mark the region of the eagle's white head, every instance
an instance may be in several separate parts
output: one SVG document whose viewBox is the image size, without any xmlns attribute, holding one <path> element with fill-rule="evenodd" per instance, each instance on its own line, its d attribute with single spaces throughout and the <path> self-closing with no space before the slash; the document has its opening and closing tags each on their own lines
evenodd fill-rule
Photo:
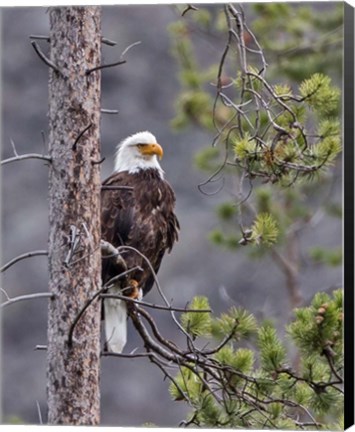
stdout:
<svg viewBox="0 0 355 432">
<path fill-rule="evenodd" d="M 119 143 L 115 158 L 114 171 L 116 172 L 127 171 L 132 174 L 145 169 L 157 169 L 162 179 L 164 173 L 158 161 L 158 157 L 161 159 L 163 155 L 163 149 L 157 142 L 156 137 L 151 133 L 147 131 L 139 132 L 128 137 Z"/>
</svg>

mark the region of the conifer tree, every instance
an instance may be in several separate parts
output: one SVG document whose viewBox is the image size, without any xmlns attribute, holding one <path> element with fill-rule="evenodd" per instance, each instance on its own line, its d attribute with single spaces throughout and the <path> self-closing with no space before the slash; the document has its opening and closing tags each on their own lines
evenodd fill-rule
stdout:
<svg viewBox="0 0 355 432">
<path fill-rule="evenodd" d="M 181 8 L 183 18 L 170 27 L 173 51 L 180 67 L 181 93 L 176 102 L 176 115 L 172 124 L 178 131 L 194 124 L 213 134 L 212 145 L 196 154 L 196 166 L 207 173 L 208 179 L 199 186 L 202 192 L 208 194 L 208 187 L 217 183 L 221 176 L 233 178 L 238 186 L 233 198 L 215 208 L 221 226 L 209 233 L 210 240 L 220 247 L 238 251 L 244 245 L 252 258 L 271 256 L 285 276 L 284 285 L 288 291 L 293 318 L 286 328 L 286 339 L 281 339 L 272 321 L 258 322 L 251 312 L 234 307 L 219 317 L 204 313 L 185 313 L 181 318 L 182 326 L 197 347 L 214 346 L 208 350 L 195 348 L 196 356 L 205 354 L 210 368 L 199 362 L 182 367 L 170 386 L 170 393 L 174 400 L 187 402 L 192 410 L 183 424 L 206 427 L 294 429 L 320 428 L 343 429 L 343 398 L 342 289 L 316 294 L 309 305 L 304 304 L 298 280 L 301 264 L 298 248 L 298 234 L 322 212 L 337 217 L 341 216 L 341 204 L 329 200 L 328 190 L 336 177 L 341 152 L 340 91 L 336 84 L 341 67 L 328 54 L 338 48 L 334 55 L 341 59 L 341 27 L 344 9 L 339 4 L 317 15 L 312 7 L 276 3 L 253 5 L 255 16 L 250 22 L 241 6 L 226 5 L 221 8 Z M 219 56 L 207 67 L 199 64 L 196 39 L 198 34 L 224 44 Z M 340 244 L 332 249 L 315 246 L 306 251 L 311 261 L 334 266 L 342 263 Z M 196 297 L 189 306 L 193 309 L 209 309 L 208 298 Z M 315 196 L 315 191 L 327 197 L 312 208 L 306 198 Z"/>
<path fill-rule="evenodd" d="M 201 8 L 184 14 L 183 18 L 170 27 L 173 51 L 180 67 L 181 92 L 176 102 L 176 115 L 171 124 L 179 131 L 192 123 L 211 133 L 212 145 L 201 150 L 195 157 L 196 166 L 207 173 L 207 180 L 198 187 L 207 195 L 212 184 L 218 190 L 222 178 L 232 178 L 237 185 L 231 198 L 215 208 L 220 225 L 209 233 L 210 240 L 216 245 L 233 251 L 247 245 L 251 257 L 270 256 L 283 273 L 291 309 L 301 305 L 303 300 L 298 276 L 302 268 L 299 239 L 305 227 L 309 226 L 322 214 L 341 218 L 341 203 L 329 195 L 336 181 L 340 167 L 341 138 L 340 113 L 339 67 L 333 70 L 333 54 L 341 56 L 341 29 L 343 10 L 341 5 L 334 5 L 320 17 L 312 6 L 294 6 L 286 4 L 256 4 L 252 6 L 256 15 L 250 24 L 242 8 L 227 6 L 218 10 Z M 224 48 L 208 67 L 200 65 L 197 59 L 198 33 L 218 42 L 228 40 Z M 316 245 L 303 252 L 311 262 L 336 266 L 342 263 L 341 243 L 329 249 Z M 317 205 L 309 206 L 309 197 L 313 197 Z M 332 71 L 334 80 L 326 72 Z"/>
</svg>

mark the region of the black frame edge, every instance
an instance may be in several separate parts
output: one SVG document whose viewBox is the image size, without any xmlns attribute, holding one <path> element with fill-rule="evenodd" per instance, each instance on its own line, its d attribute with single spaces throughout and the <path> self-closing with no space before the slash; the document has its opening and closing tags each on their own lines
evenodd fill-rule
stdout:
<svg viewBox="0 0 355 432">
<path fill-rule="evenodd" d="M 344 429 L 351 427 L 354 423 L 354 8 L 349 4 L 344 2 L 344 26 L 343 75 L 344 79 L 343 84 L 343 122 L 344 152 L 343 160 L 344 174 L 344 277 L 344 331 L 345 369 L 344 392 L 345 396 L 344 403 Z"/>
</svg>

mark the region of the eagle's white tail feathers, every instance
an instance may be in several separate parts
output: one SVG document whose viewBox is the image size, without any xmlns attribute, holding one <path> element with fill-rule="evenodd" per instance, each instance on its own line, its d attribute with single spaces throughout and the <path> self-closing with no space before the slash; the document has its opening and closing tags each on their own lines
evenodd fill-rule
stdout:
<svg viewBox="0 0 355 432">
<path fill-rule="evenodd" d="M 126 343 L 127 339 L 127 313 L 126 302 L 116 299 L 105 299 L 104 302 L 105 328 L 107 347 L 110 352 L 117 353 L 121 353 Z"/>
</svg>

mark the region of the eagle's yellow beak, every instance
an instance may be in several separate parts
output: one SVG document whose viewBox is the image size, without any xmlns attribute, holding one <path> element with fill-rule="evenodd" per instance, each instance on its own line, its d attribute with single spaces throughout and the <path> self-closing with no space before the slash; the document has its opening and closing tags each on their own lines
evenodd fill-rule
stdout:
<svg viewBox="0 0 355 432">
<path fill-rule="evenodd" d="M 150 144 L 146 144 L 138 146 L 139 150 L 142 155 L 156 155 L 160 158 L 158 159 L 162 159 L 163 155 L 163 151 L 162 147 L 158 144 L 157 143 L 154 143 Z"/>
</svg>

